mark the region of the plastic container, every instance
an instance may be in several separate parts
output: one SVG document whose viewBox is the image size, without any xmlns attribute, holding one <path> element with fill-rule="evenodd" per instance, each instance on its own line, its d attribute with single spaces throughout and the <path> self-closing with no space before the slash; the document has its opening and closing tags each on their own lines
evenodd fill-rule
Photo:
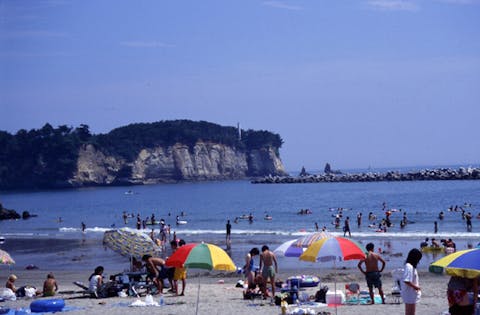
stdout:
<svg viewBox="0 0 480 315">
<path fill-rule="evenodd" d="M 160 296 L 159 305 L 161 306 L 165 305 L 164 299 L 163 295 Z"/>
</svg>

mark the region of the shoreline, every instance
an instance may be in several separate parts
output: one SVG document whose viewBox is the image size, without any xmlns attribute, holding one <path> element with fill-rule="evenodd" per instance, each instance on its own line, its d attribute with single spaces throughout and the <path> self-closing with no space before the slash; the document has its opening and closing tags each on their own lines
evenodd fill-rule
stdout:
<svg viewBox="0 0 480 315">
<path fill-rule="evenodd" d="M 30 238 L 22 238 L 20 239 L 8 239 L 0 247 L 8 252 L 17 263 L 10 269 L 17 271 L 25 269 L 27 265 L 35 265 L 41 270 L 70 270 L 74 271 L 93 269 L 97 265 L 110 266 L 121 271 L 128 268 L 129 259 L 105 247 L 100 239 L 89 238 L 85 239 L 69 239 L 47 238 L 42 239 Z M 405 253 L 412 248 L 417 248 L 425 236 L 419 236 L 418 239 L 397 239 L 393 240 L 368 238 L 351 238 L 364 246 L 369 242 L 374 242 L 376 252 L 381 254 L 387 263 L 387 268 L 392 269 L 402 267 L 406 257 Z M 243 266 L 246 253 L 253 247 L 260 247 L 266 243 L 272 252 L 285 241 L 295 237 L 272 240 L 271 234 L 264 237 L 246 238 L 242 236 L 232 236 L 232 248 L 226 249 L 224 240 L 218 242 L 218 237 L 213 237 L 204 241 L 217 245 L 226 250 L 238 268 Z M 331 268 L 330 264 L 320 263 L 299 262 L 298 258 L 278 256 L 279 268 L 287 271 L 299 269 L 312 270 L 321 270 Z M 419 270 L 427 270 L 430 263 L 442 257 L 444 252 L 424 252 Z M 469 245 L 478 246 L 472 239 L 456 239 L 457 250 L 467 249 Z M 199 242 L 199 235 L 187 236 L 179 235 L 179 237 L 185 239 L 187 243 Z M 344 261 L 337 266 L 349 269 L 357 265 L 351 261 Z M 170 254 L 169 246 L 160 257 L 165 258 Z"/>
</svg>

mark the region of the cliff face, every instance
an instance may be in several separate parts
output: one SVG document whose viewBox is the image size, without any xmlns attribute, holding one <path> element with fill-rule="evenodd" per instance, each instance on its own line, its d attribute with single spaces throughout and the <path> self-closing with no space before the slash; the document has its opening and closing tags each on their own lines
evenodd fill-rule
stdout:
<svg viewBox="0 0 480 315">
<path fill-rule="evenodd" d="M 186 180 L 214 180 L 239 179 L 251 176 L 280 175 L 286 175 L 283 165 L 274 148 L 266 148 L 244 152 L 223 144 L 199 141 L 191 148 L 186 145 L 178 143 L 168 147 L 158 147 L 141 150 L 134 161 L 128 162 L 124 159 L 108 155 L 98 150 L 92 144 L 81 146 L 77 163 L 77 170 L 69 183 L 74 186 L 122 184 L 145 184 Z"/>
</svg>

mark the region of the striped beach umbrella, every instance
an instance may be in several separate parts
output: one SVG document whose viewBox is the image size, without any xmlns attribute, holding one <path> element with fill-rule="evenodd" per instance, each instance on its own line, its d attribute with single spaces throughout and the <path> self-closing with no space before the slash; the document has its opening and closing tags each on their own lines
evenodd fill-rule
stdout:
<svg viewBox="0 0 480 315">
<path fill-rule="evenodd" d="M 299 257 L 306 249 L 309 246 L 314 242 L 323 238 L 331 237 L 332 235 L 327 232 L 317 232 L 313 233 L 310 233 L 304 236 L 297 239 L 292 240 L 285 242 L 275 249 L 274 253 L 279 256 L 292 257 Z"/>
<path fill-rule="evenodd" d="M 136 259 L 141 259 L 143 255 L 148 254 L 152 256 L 156 256 L 160 254 L 162 250 L 149 236 L 144 233 L 128 228 L 123 228 L 121 229 L 111 230 L 104 232 L 103 244 L 108 247 L 124 256 L 138 258 Z"/>
<path fill-rule="evenodd" d="M 0 264 L 4 264 L 9 265 L 15 264 L 15 262 L 12 258 L 9 253 L 3 250 L 0 250 Z"/>
<path fill-rule="evenodd" d="M 312 243 L 300 257 L 300 260 L 309 261 L 313 262 L 318 261 L 344 260 L 361 259 L 366 258 L 365 253 L 360 244 L 350 239 L 341 237 L 329 237 L 318 240 Z"/>
<path fill-rule="evenodd" d="M 205 243 L 192 243 L 179 247 L 166 261 L 167 266 L 183 268 L 195 268 L 211 270 L 236 271 L 236 266 L 226 252 L 216 245 Z"/>
<path fill-rule="evenodd" d="M 429 272 L 440 273 L 444 271 L 449 275 L 462 277 L 472 279 L 480 276 L 480 248 L 471 249 L 463 250 L 450 254 L 430 264 L 429 268 Z"/>
</svg>

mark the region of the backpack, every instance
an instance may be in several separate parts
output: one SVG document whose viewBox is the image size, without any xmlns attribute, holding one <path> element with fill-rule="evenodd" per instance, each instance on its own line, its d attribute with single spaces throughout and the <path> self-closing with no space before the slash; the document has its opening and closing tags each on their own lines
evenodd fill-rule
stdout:
<svg viewBox="0 0 480 315">
<path fill-rule="evenodd" d="M 328 286 L 323 286 L 316 292 L 315 297 L 315 302 L 324 303 L 326 303 L 326 294 L 328 291 Z"/>
</svg>

